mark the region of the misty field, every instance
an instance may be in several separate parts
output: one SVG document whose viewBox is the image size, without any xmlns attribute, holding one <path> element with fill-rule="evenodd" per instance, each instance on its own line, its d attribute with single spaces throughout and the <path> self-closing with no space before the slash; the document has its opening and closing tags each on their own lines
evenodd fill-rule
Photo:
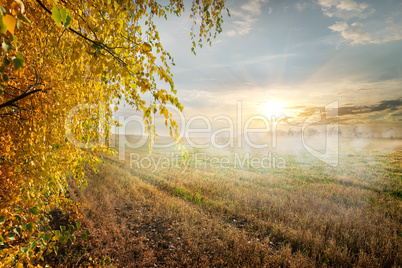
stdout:
<svg viewBox="0 0 402 268">
<path fill-rule="evenodd" d="M 306 153 L 284 150 L 269 156 L 269 151 L 219 150 L 188 150 L 187 163 L 180 156 L 180 152 L 165 150 L 154 150 L 150 156 L 146 148 L 126 151 L 125 160 L 119 160 L 118 156 L 104 155 L 104 163 L 97 165 L 99 172 L 87 169 L 88 186 L 79 191 L 72 182 L 69 195 L 75 201 L 87 203 L 81 208 L 85 219 L 84 224 L 91 232 L 91 237 L 75 256 L 73 251 L 63 254 L 63 248 L 55 258 L 60 267 L 69 263 L 84 264 L 86 251 L 96 256 L 110 256 L 113 265 L 120 267 L 278 267 L 400 267 L 402 263 L 402 150 L 400 140 L 360 140 L 346 139 L 341 141 L 338 167 L 328 166 Z M 278 162 L 284 161 L 284 165 L 273 164 L 273 157 Z M 262 167 L 258 165 L 258 159 L 265 159 Z M 248 164 L 246 157 L 255 164 Z M 271 156 L 271 168 L 267 165 Z M 159 162 L 158 169 L 153 163 Z"/>
</svg>

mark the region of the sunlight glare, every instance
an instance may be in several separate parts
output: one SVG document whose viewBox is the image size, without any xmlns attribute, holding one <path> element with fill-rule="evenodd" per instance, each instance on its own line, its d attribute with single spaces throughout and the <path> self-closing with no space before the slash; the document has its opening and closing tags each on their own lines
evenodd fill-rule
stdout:
<svg viewBox="0 0 402 268">
<path fill-rule="evenodd" d="M 285 113 L 283 104 L 277 101 L 273 102 L 272 100 L 271 102 L 267 102 L 261 105 L 262 110 L 262 114 L 268 117 L 270 117 L 274 116 L 279 117 L 280 115 L 284 115 Z"/>
</svg>

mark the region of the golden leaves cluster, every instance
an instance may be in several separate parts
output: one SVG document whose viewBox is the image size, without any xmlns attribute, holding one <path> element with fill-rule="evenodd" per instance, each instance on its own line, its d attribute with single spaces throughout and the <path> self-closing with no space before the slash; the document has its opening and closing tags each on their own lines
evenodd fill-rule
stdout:
<svg viewBox="0 0 402 268">
<path fill-rule="evenodd" d="M 143 112 L 145 123 L 153 133 L 151 112 L 163 114 L 172 136 L 178 137 L 176 124 L 166 106 L 169 102 L 182 111 L 182 106 L 177 98 L 170 68 L 174 64 L 172 56 L 163 48 L 155 22 L 158 18 L 167 18 L 170 13 L 177 15 L 184 13 L 184 0 L 170 0 L 166 7 L 153 0 L 94 0 L 66 1 L 48 0 L 4 1 L 0 3 L 0 31 L 2 47 L 0 53 L 0 249 L 1 267 L 22 266 L 26 264 L 33 266 L 50 251 L 56 252 L 60 238 L 56 230 L 50 230 L 48 226 L 50 219 L 49 212 L 55 209 L 69 210 L 74 216 L 77 208 L 66 197 L 67 188 L 66 177 L 73 176 L 79 184 L 85 184 L 84 173 L 85 164 L 91 166 L 100 161 L 98 152 L 108 150 L 107 144 L 101 143 L 98 148 L 82 149 L 75 146 L 66 136 L 66 118 L 72 121 L 68 130 L 80 143 L 96 143 L 109 133 L 112 125 L 112 109 L 122 101 Z M 210 42 L 212 29 L 219 33 L 225 2 L 221 0 L 195 1 L 191 5 L 192 16 L 203 18 L 199 34 Z M 90 109 L 84 108 L 70 116 L 70 111 L 83 104 L 92 105 Z M 153 103 L 147 103 L 143 98 L 150 95 L 154 98 Z M 157 81 L 162 81 L 168 89 L 157 88 Z"/>
</svg>

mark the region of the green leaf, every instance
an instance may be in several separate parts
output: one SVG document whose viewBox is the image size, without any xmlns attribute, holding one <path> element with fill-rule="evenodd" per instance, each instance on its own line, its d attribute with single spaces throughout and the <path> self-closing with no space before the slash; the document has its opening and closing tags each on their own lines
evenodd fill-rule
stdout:
<svg viewBox="0 0 402 268">
<path fill-rule="evenodd" d="M 31 24 L 31 23 L 24 15 L 20 13 L 20 14 L 17 15 L 18 19 L 26 23 Z"/>
<path fill-rule="evenodd" d="M 68 13 L 67 9 L 63 8 L 58 9 L 60 10 L 61 21 L 64 22 L 65 22 L 67 17 Z"/>
<path fill-rule="evenodd" d="M 86 240 L 87 238 L 87 234 L 85 233 L 84 232 L 81 236 L 83 240 Z"/>
<path fill-rule="evenodd" d="M 9 79 L 7 74 L 3 74 L 2 78 L 4 82 L 7 82 Z"/>
<path fill-rule="evenodd" d="M 43 240 L 46 242 L 49 242 L 52 236 L 52 234 L 51 233 L 47 233 L 43 236 Z"/>
<path fill-rule="evenodd" d="M 2 47 L 5 52 L 7 52 L 11 50 L 12 48 L 13 50 L 13 46 L 5 39 L 3 39 Z"/>
<path fill-rule="evenodd" d="M 33 232 L 33 223 L 28 223 L 27 225 L 26 223 L 26 228 L 29 232 Z"/>
<path fill-rule="evenodd" d="M 70 17 L 68 9 L 64 8 L 60 8 L 55 5 L 52 9 L 52 17 L 55 22 L 57 26 L 61 26 L 63 22 L 63 26 L 66 28 L 68 28 L 71 23 L 71 17 Z"/>
<path fill-rule="evenodd" d="M 17 52 L 17 58 L 22 59 L 23 59 L 23 54 L 21 52 Z"/>
<path fill-rule="evenodd" d="M 18 37 L 14 35 L 13 36 L 13 41 L 16 46 L 18 46 Z"/>
<path fill-rule="evenodd" d="M 81 224 L 78 220 L 76 223 L 77 230 L 79 231 L 81 227 Z"/>
<path fill-rule="evenodd" d="M 36 207 L 34 207 L 30 209 L 29 212 L 35 215 L 38 215 L 38 208 Z"/>
<path fill-rule="evenodd" d="M 24 60 L 19 58 L 15 58 L 13 59 L 15 70 L 16 71 L 18 71 L 24 64 Z"/>
<path fill-rule="evenodd" d="M 7 26 L 3 23 L 3 15 L 0 15 L 0 33 L 5 34 L 7 30 Z"/>
<path fill-rule="evenodd" d="M 55 22 L 57 26 L 61 26 L 61 23 L 62 19 L 60 10 L 57 6 L 53 6 L 52 11 L 52 18 Z"/>
<path fill-rule="evenodd" d="M 5 11 L 4 7 L 1 6 L 0 8 L 0 12 L 2 16 L 5 16 L 6 14 L 6 9 Z"/>
<path fill-rule="evenodd" d="M 67 28 L 68 28 L 71 22 L 71 18 L 68 14 L 64 23 L 64 27 Z"/>
<path fill-rule="evenodd" d="M 57 230 L 55 232 L 55 238 L 58 240 L 60 236 L 60 232 L 61 231 Z"/>
<path fill-rule="evenodd" d="M 12 241 L 15 240 L 14 234 L 11 232 L 7 234 L 7 236 L 11 242 Z"/>
<path fill-rule="evenodd" d="M 11 63 L 8 59 L 6 55 L 3 57 L 3 62 L 4 66 L 7 66 Z"/>
<path fill-rule="evenodd" d="M 1 224 L 5 221 L 5 217 L 4 216 L 0 216 L 0 224 Z"/>
<path fill-rule="evenodd" d="M 37 246 L 37 242 L 35 241 L 33 242 L 29 245 L 29 249 L 31 250 L 35 248 Z"/>
<path fill-rule="evenodd" d="M 74 232 L 74 226 L 73 225 L 69 225 L 69 232 L 71 236 Z"/>
<path fill-rule="evenodd" d="M 22 247 L 21 250 L 25 253 L 27 253 L 28 249 L 28 247 Z"/>
</svg>

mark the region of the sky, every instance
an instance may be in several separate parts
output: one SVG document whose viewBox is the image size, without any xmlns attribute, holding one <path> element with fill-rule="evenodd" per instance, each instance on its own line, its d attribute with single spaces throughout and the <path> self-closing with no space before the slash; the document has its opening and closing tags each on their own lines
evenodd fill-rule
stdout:
<svg viewBox="0 0 402 268">
<path fill-rule="evenodd" d="M 223 31 L 213 42 L 211 47 L 205 45 L 197 50 L 196 56 L 191 53 L 191 43 L 190 36 L 191 22 L 187 13 L 179 17 L 169 17 L 168 21 L 162 21 L 157 24 L 164 47 L 174 56 L 176 66 L 172 67 L 177 95 L 184 107 L 185 117 L 200 115 L 210 117 L 225 115 L 232 117 L 236 115 L 240 101 L 244 116 L 258 115 L 285 114 L 287 124 L 301 124 L 309 115 L 331 103 L 337 102 L 339 106 L 337 121 L 342 124 L 402 129 L 402 1 L 398 0 L 300 0 L 228 0 L 227 5 L 232 16 L 224 18 Z M 127 114 L 127 110 L 121 109 L 120 113 Z"/>
</svg>

